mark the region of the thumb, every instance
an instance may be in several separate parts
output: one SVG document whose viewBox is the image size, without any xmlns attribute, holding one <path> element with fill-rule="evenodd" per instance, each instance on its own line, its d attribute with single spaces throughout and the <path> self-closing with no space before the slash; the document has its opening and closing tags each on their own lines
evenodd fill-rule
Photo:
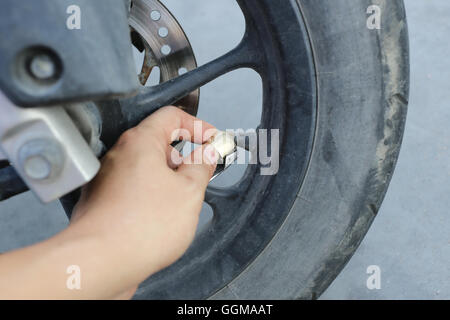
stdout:
<svg viewBox="0 0 450 320">
<path fill-rule="evenodd" d="M 209 144 L 205 144 L 195 149 L 190 155 L 183 159 L 183 163 L 178 168 L 177 172 L 182 175 L 186 176 L 195 181 L 198 181 L 201 186 L 205 188 L 208 185 L 210 180 L 213 175 L 216 168 L 219 155 L 215 148 Z"/>
</svg>

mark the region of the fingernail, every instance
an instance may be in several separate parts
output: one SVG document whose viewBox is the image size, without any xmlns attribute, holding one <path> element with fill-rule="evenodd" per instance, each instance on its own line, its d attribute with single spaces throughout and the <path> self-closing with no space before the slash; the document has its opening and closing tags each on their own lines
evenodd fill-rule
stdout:
<svg viewBox="0 0 450 320">
<path fill-rule="evenodd" d="M 218 158 L 219 160 L 219 155 L 215 148 L 212 146 L 210 145 L 205 148 L 204 156 L 205 154 L 205 160 L 206 160 L 208 164 L 213 165 L 217 164 Z"/>
</svg>

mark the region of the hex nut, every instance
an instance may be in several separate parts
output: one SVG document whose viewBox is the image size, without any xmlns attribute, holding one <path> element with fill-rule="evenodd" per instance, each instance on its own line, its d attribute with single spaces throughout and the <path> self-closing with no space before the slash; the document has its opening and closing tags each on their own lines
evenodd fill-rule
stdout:
<svg viewBox="0 0 450 320">
<path fill-rule="evenodd" d="M 224 158 L 234 152 L 236 148 L 236 144 L 234 138 L 234 136 L 229 133 L 223 131 L 219 131 L 207 142 L 214 147 L 221 157 L 222 158 Z"/>
</svg>

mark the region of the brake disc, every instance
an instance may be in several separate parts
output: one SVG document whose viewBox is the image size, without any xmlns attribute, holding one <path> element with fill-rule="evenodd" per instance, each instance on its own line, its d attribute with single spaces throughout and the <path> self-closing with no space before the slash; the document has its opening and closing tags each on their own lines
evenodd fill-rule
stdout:
<svg viewBox="0 0 450 320">
<path fill-rule="evenodd" d="M 144 53 L 144 58 L 139 76 L 139 80 L 141 85 L 145 86 L 154 68 L 158 67 L 160 71 L 160 83 L 166 82 L 179 76 L 187 72 L 197 68 L 196 60 L 190 43 L 184 31 L 176 19 L 162 3 L 157 0 L 133 0 L 131 4 L 129 22 L 131 32 L 132 44 L 142 53 Z M 192 115 L 197 115 L 199 97 L 199 89 L 198 89 L 174 104 Z"/>
</svg>

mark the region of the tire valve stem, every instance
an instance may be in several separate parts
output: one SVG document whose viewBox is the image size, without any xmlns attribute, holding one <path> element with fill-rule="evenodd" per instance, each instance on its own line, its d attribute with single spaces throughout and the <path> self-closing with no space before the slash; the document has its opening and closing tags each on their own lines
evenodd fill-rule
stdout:
<svg viewBox="0 0 450 320">
<path fill-rule="evenodd" d="M 227 132 L 222 131 L 218 131 L 213 137 L 211 137 L 207 143 L 213 146 L 219 155 L 217 167 L 210 181 L 210 182 L 217 178 L 221 174 L 233 164 L 236 160 L 238 155 L 237 150 L 237 146 L 235 136 Z"/>
</svg>

